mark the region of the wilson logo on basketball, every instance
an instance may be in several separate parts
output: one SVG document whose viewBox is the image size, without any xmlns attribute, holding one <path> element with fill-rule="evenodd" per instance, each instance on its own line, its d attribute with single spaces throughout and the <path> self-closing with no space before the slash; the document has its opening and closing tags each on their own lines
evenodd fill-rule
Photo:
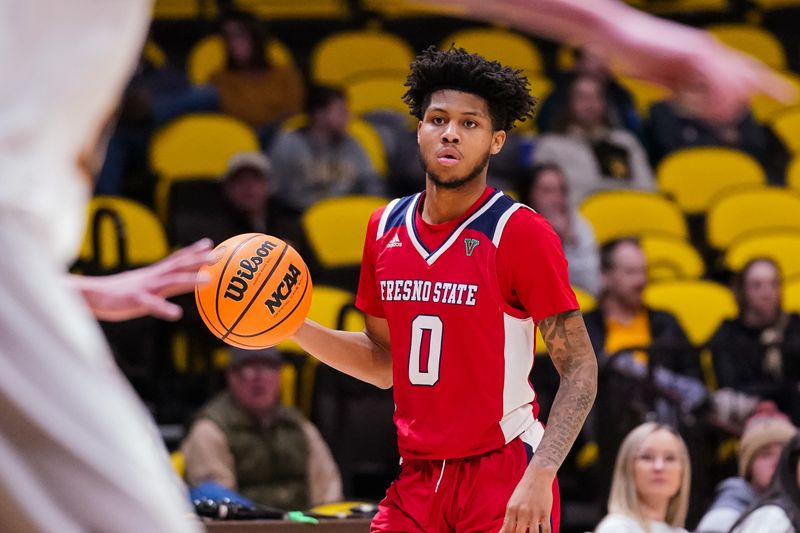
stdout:
<svg viewBox="0 0 800 533">
<path fill-rule="evenodd" d="M 223 297 L 237 301 L 237 302 L 242 300 L 249 286 L 248 281 L 252 281 L 256 275 L 260 266 L 271 251 L 275 249 L 278 245 L 270 241 L 264 241 L 260 247 L 256 249 L 255 255 L 248 259 L 242 259 L 239 263 L 240 268 L 230 280 Z"/>
<path fill-rule="evenodd" d="M 272 315 L 275 315 L 280 309 L 286 299 L 291 295 L 292 289 L 297 283 L 298 279 L 301 275 L 301 270 L 292 264 L 289 263 L 288 270 L 284 276 L 283 280 L 272 294 L 272 298 L 265 300 L 265 304 Z"/>
</svg>

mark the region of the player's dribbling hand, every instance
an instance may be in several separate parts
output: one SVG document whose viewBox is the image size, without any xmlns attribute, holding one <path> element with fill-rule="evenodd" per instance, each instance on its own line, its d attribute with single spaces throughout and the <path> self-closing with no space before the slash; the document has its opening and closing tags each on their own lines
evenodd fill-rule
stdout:
<svg viewBox="0 0 800 533">
<path fill-rule="evenodd" d="M 212 242 L 206 238 L 177 251 L 160 261 L 149 266 L 117 274 L 93 277 L 83 276 L 73 276 L 72 278 L 89 306 L 98 319 L 108 321 L 121 321 L 149 315 L 168 320 L 177 320 L 183 314 L 180 306 L 168 301 L 167 298 L 193 290 L 198 280 L 197 269 L 211 259 Z"/>
<path fill-rule="evenodd" d="M 527 470 L 524 476 L 515 489 L 507 505 L 505 518 L 500 533 L 551 533 L 550 516 L 553 503 L 552 479 L 547 479 L 543 476 L 534 476 Z"/>
</svg>

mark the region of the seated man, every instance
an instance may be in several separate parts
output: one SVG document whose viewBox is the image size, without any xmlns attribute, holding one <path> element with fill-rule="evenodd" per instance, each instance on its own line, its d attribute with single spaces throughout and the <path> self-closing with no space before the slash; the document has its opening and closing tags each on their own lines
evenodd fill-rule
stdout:
<svg viewBox="0 0 800 533">
<path fill-rule="evenodd" d="M 697 355 L 676 318 L 669 313 L 648 308 L 643 301 L 643 293 L 647 283 L 647 261 L 638 241 L 633 238 L 624 238 L 605 244 L 600 251 L 601 290 L 597 309 L 583 316 L 590 338 L 599 362 L 598 397 L 585 429 L 585 437 L 597 443 L 599 454 L 597 478 L 600 501 L 604 501 L 609 487 L 616 453 L 624 437 L 631 429 L 654 415 L 659 422 L 680 426 L 682 413 L 698 408 L 707 398 Z"/>
<path fill-rule="evenodd" d="M 643 293 L 647 283 L 647 260 L 638 241 L 632 237 L 606 243 L 601 249 L 600 256 L 601 282 L 602 287 L 597 309 L 587 314 L 585 320 L 595 352 L 601 357 L 612 357 L 620 351 L 633 349 L 638 360 L 645 361 L 649 358 L 658 356 L 658 365 L 683 375 L 700 378 L 701 374 L 696 352 L 692 348 L 687 336 L 675 317 L 668 312 L 649 309 L 643 301 Z"/>
<path fill-rule="evenodd" d="M 258 152 L 239 152 L 232 156 L 225 171 L 218 180 L 187 180 L 174 183 L 171 190 L 171 211 L 169 217 L 170 236 L 173 244 L 184 245 L 200 238 L 209 238 L 216 244 L 238 234 L 254 232 L 271 234 L 290 242 L 297 247 L 300 231 L 297 224 L 286 216 L 285 210 L 274 194 L 276 187 L 271 163 L 266 156 Z"/>
<path fill-rule="evenodd" d="M 341 477 L 328 447 L 315 427 L 298 412 L 279 404 L 281 356 L 277 349 L 251 350 L 231 348 L 227 378 L 228 388 L 200 409 L 181 448 L 185 458 L 186 478 L 191 487 L 211 480 L 257 503 L 288 510 L 303 509 L 342 499 Z"/>
<path fill-rule="evenodd" d="M 295 130 L 282 131 L 276 137 L 269 151 L 273 166 L 279 198 L 299 213 L 318 201 L 327 198 L 350 194 L 367 194 L 380 195 L 384 193 L 384 180 L 376 173 L 364 148 L 346 129 L 351 117 L 344 93 L 339 89 L 323 86 L 310 87 L 306 105 L 307 125 Z"/>
</svg>

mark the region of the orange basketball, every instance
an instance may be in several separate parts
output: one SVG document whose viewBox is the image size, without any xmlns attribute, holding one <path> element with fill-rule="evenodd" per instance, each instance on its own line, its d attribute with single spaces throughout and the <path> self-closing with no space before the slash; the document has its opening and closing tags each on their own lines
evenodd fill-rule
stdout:
<svg viewBox="0 0 800 533">
<path fill-rule="evenodd" d="M 213 250 L 213 263 L 203 266 L 199 271 L 209 273 L 210 283 L 195 286 L 196 304 L 201 317 L 212 333 L 230 345 L 250 349 L 263 348 L 276 345 L 290 336 L 299 328 L 306 317 L 311 303 L 312 284 L 307 266 L 297 252 L 285 242 L 273 236 L 255 233 L 234 236 L 220 244 Z"/>
</svg>

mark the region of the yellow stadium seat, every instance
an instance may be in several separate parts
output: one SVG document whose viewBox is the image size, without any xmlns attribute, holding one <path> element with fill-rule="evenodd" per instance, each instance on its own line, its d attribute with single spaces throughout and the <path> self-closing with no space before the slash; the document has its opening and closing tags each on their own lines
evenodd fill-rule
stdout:
<svg viewBox="0 0 800 533">
<path fill-rule="evenodd" d="M 786 179 L 786 187 L 795 191 L 800 192 L 800 157 L 794 156 L 787 167 L 785 179 Z"/>
<path fill-rule="evenodd" d="M 145 44 L 142 54 L 143 56 L 149 63 L 158 68 L 165 66 L 167 62 L 167 58 L 165 53 L 161 47 L 156 42 L 151 39 L 148 39 Z"/>
<path fill-rule="evenodd" d="M 758 161 L 746 153 L 727 148 L 705 147 L 684 149 L 674 152 L 661 161 L 657 169 L 657 181 L 660 190 L 673 198 L 679 207 L 687 214 L 699 214 L 705 212 L 715 197 L 726 190 L 744 185 L 762 185 L 766 183 L 766 176 Z"/>
<path fill-rule="evenodd" d="M 464 15 L 465 10 L 459 6 L 433 5 L 427 2 L 410 0 L 361 0 L 360 4 L 365 11 L 377 13 L 383 18 L 395 19 L 398 18 L 428 16 L 438 16 L 459 17 Z"/>
<path fill-rule="evenodd" d="M 528 72 L 543 72 L 543 63 L 540 52 L 534 43 L 527 37 L 509 30 L 498 28 L 472 28 L 458 31 L 445 37 L 441 42 L 440 47 L 446 50 L 452 45 L 483 56 L 490 60 L 495 60 L 506 66 Z"/>
<path fill-rule="evenodd" d="M 96 196 L 90 200 L 87 210 L 87 223 L 82 246 L 79 255 L 80 262 L 92 270 L 109 271 L 154 263 L 167 255 L 168 246 L 164 228 L 156 216 L 146 206 L 125 198 L 109 196 Z"/>
<path fill-rule="evenodd" d="M 690 242 L 676 237 L 659 235 L 645 235 L 641 240 L 641 247 L 647 259 L 648 267 L 648 278 L 651 282 L 678 279 L 699 279 L 704 275 L 705 267 L 703 260 L 699 253 Z"/>
<path fill-rule="evenodd" d="M 297 1 L 275 0 L 234 0 L 237 8 L 250 12 L 263 19 L 328 19 L 345 18 L 348 14 L 348 5 L 347 0 L 307 0 Z"/>
<path fill-rule="evenodd" d="M 764 123 L 768 123 L 775 115 L 784 110 L 796 106 L 800 105 L 800 76 L 794 73 L 787 71 L 779 72 L 775 72 L 796 89 L 795 98 L 789 102 L 782 102 L 774 99 L 768 95 L 761 93 L 755 94 L 750 101 L 752 114 L 757 121 Z"/>
<path fill-rule="evenodd" d="M 597 305 L 596 299 L 592 294 L 581 288 L 576 286 L 571 286 L 574 292 L 580 309 L 583 314 L 585 314 L 595 309 Z M 540 355 L 547 354 L 547 348 L 538 326 L 536 329 L 535 354 Z"/>
<path fill-rule="evenodd" d="M 190 81 L 195 84 L 203 84 L 209 81 L 213 74 L 225 67 L 227 59 L 224 43 L 220 35 L 214 34 L 205 37 L 198 41 L 190 50 L 187 59 L 187 72 Z M 286 45 L 276 39 L 270 39 L 264 46 L 264 53 L 268 63 L 277 67 L 287 66 L 295 63 L 291 52 Z"/>
<path fill-rule="evenodd" d="M 800 274 L 800 228 L 793 230 L 782 230 L 774 231 L 766 230 L 762 232 L 750 232 L 735 241 L 727 248 L 723 257 L 723 265 L 728 269 L 735 272 L 740 271 L 750 260 L 762 257 L 769 257 L 778 264 L 784 278 L 789 278 Z"/>
<path fill-rule="evenodd" d="M 712 247 L 722 250 L 726 248 L 737 239 L 751 232 L 770 230 L 800 229 L 800 194 L 785 189 L 773 187 L 763 187 L 761 188 L 736 190 L 723 195 L 710 206 L 707 215 L 706 224 L 707 240 Z"/>
<path fill-rule="evenodd" d="M 337 86 L 346 84 L 347 81 L 363 74 L 386 73 L 396 73 L 407 74 L 410 64 L 414 57 L 414 51 L 408 43 L 398 36 L 385 32 L 369 30 L 354 30 L 335 33 L 321 40 L 313 49 L 310 60 L 310 76 L 315 82 Z"/>
<path fill-rule="evenodd" d="M 170 453 L 170 462 L 173 469 L 179 478 L 183 479 L 185 475 L 185 458 L 183 454 L 180 450 L 176 450 Z"/>
<path fill-rule="evenodd" d="M 800 277 L 795 277 L 785 282 L 783 286 L 783 307 L 786 312 L 800 313 Z"/>
<path fill-rule="evenodd" d="M 705 28 L 709 33 L 724 44 L 741 51 L 758 59 L 774 69 L 787 70 L 786 54 L 779 40 L 767 30 L 761 27 L 743 24 L 715 24 Z"/>
<path fill-rule="evenodd" d="M 617 238 L 629 236 L 642 236 L 650 234 L 661 234 L 683 239 L 688 239 L 688 230 L 686 222 L 679 208 L 673 202 L 659 194 L 632 190 L 598 192 L 586 199 L 580 207 L 580 211 L 592 225 L 598 242 L 602 244 Z"/>
<path fill-rule="evenodd" d="M 301 222 L 310 245 L 317 259 L 324 268 L 333 268 L 360 265 L 368 220 L 373 212 L 387 203 L 386 198 L 362 195 L 351 195 L 325 199 L 314 204 L 303 213 Z"/>
<path fill-rule="evenodd" d="M 385 177 L 388 172 L 388 165 L 382 140 L 376 130 L 368 122 L 358 119 L 352 119 L 348 125 L 347 130 L 350 135 L 354 137 L 365 150 L 376 172 Z"/>
<path fill-rule="evenodd" d="M 755 5 L 762 10 L 767 11 L 788 8 L 793 8 L 800 7 L 800 0 L 751 0 Z"/>
<path fill-rule="evenodd" d="M 216 16 L 216 2 L 208 2 L 204 0 L 156 0 L 153 4 L 152 15 L 153 19 L 158 20 L 166 20 L 189 19 L 198 18 L 202 16 L 208 18 Z"/>
<path fill-rule="evenodd" d="M 555 61 L 557 69 L 563 72 L 571 70 L 574 66 L 576 59 L 576 52 L 575 48 L 569 45 L 563 44 L 556 51 Z"/>
<path fill-rule="evenodd" d="M 372 76 L 368 75 L 359 77 L 348 82 L 345 87 L 349 108 L 356 115 L 377 111 L 396 111 L 404 114 L 408 114 L 409 109 L 403 98 L 407 88 L 403 86 L 407 77 L 400 72 L 394 73 L 380 74 Z"/>
<path fill-rule="evenodd" d="M 644 302 L 651 308 L 665 310 L 676 316 L 692 344 L 699 347 L 708 341 L 722 321 L 736 316 L 738 309 L 732 292 L 726 287 L 714 282 L 703 280 L 676 280 L 649 284 L 644 293 Z"/>
<path fill-rule="evenodd" d="M 649 116 L 649 111 L 652 104 L 665 99 L 669 96 L 670 91 L 662 86 L 646 81 L 621 75 L 618 80 L 620 84 L 629 90 L 634 98 L 634 102 L 637 112 L 643 117 Z"/>
<path fill-rule="evenodd" d="M 192 114 L 180 118 L 164 126 L 154 135 L 150 145 L 149 156 L 150 167 L 158 176 L 155 194 L 156 209 L 162 220 L 166 220 L 167 196 L 172 181 L 183 179 L 212 178 L 221 176 L 226 169 L 230 158 L 238 152 L 247 151 L 260 151 L 259 142 L 253 130 L 246 124 L 234 118 L 219 114 Z"/>
<path fill-rule="evenodd" d="M 777 112 L 769 121 L 769 126 L 779 138 L 792 155 L 800 153 L 800 105 Z"/>
</svg>

